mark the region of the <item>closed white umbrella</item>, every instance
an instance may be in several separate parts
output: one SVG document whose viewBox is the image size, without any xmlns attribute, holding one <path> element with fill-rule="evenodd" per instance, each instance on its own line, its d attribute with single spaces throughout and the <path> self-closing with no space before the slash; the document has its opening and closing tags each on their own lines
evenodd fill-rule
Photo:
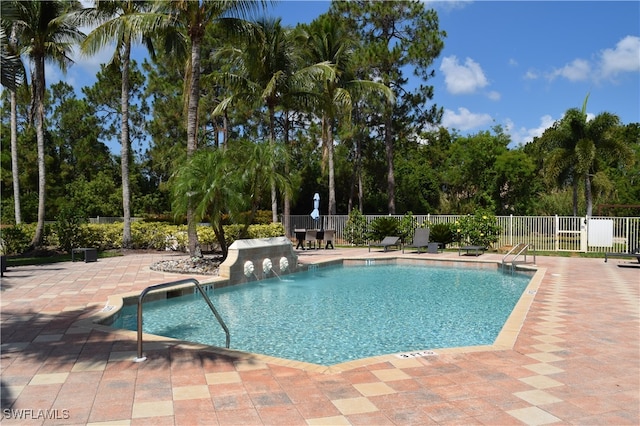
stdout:
<svg viewBox="0 0 640 426">
<path fill-rule="evenodd" d="M 320 197 L 318 193 L 315 193 L 313 199 L 313 210 L 310 215 L 314 220 L 318 220 L 320 216 L 319 209 L 319 207 Z"/>
</svg>

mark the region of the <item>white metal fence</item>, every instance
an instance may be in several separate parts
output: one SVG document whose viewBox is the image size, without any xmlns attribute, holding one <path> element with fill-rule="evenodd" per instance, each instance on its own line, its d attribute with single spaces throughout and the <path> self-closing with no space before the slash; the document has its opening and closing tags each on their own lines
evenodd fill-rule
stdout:
<svg viewBox="0 0 640 426">
<path fill-rule="evenodd" d="M 494 247 L 498 248 L 523 243 L 532 245 L 539 251 L 600 252 L 628 252 L 640 249 L 640 217 L 597 217 L 551 216 L 496 216 L 497 223 L 501 230 L 498 240 Z M 317 222 L 308 215 L 290 215 L 287 222 L 281 217 L 283 223 L 287 223 L 286 234 L 292 239 L 295 235 L 294 229 L 335 229 L 335 244 L 348 244 L 344 236 L 344 232 L 348 217 L 347 215 L 322 216 Z M 433 224 L 455 222 L 461 215 L 414 215 L 417 225 L 426 222 Z M 122 222 L 122 217 L 99 217 L 90 219 L 90 223 L 109 223 Z M 385 215 L 365 215 L 368 224 L 374 220 Z M 403 215 L 394 215 L 399 221 Z M 132 218 L 134 222 L 142 218 Z"/>
<path fill-rule="evenodd" d="M 520 243 L 530 244 L 540 251 L 603 252 L 629 252 L 640 248 L 640 217 L 599 217 L 531 216 L 496 216 L 497 223 L 501 230 L 498 240 L 494 247 L 514 246 Z M 294 229 L 332 229 L 336 231 L 335 244 L 348 244 L 344 237 L 344 232 L 348 217 L 347 215 L 322 216 L 317 222 L 308 215 L 292 215 L 284 223 L 288 224 L 286 231 L 289 237 L 294 237 Z M 417 224 L 421 225 L 425 221 L 432 224 L 455 222 L 461 215 L 414 215 Z M 365 215 L 368 224 L 376 219 L 385 215 Z M 400 220 L 402 215 L 393 216 Z"/>
<path fill-rule="evenodd" d="M 95 218 L 89 218 L 89 223 L 98 224 L 106 224 L 119 223 L 124 221 L 124 217 L 103 217 L 99 216 Z M 132 217 L 131 220 L 133 222 L 141 221 L 144 219 L 140 217 Z"/>
</svg>

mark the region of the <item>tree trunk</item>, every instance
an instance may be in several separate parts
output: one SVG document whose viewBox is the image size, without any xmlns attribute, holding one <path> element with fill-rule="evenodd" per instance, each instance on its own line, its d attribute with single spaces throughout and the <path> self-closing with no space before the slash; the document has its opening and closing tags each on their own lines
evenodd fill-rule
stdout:
<svg viewBox="0 0 640 426">
<path fill-rule="evenodd" d="M 361 183 L 361 145 L 359 139 L 356 137 L 354 141 L 355 158 L 354 159 L 354 167 L 351 180 L 350 191 L 348 203 L 348 213 L 352 212 L 356 189 L 359 198 L 360 197 L 361 189 L 360 187 Z M 358 204 L 360 207 L 360 211 L 362 211 L 361 206 L 361 201 L 362 200 L 358 199 Z"/>
<path fill-rule="evenodd" d="M 17 100 L 16 91 L 14 90 L 10 92 L 11 124 L 11 153 L 12 175 L 13 183 L 14 205 L 14 216 L 16 225 L 21 223 L 20 187 L 19 182 L 18 156 L 17 141 Z"/>
<path fill-rule="evenodd" d="M 44 59 L 43 57 L 34 58 L 35 67 L 34 82 L 33 80 L 36 112 L 37 161 L 38 165 L 38 203 L 37 224 L 34 236 L 31 245 L 34 249 L 42 246 L 44 234 L 45 210 L 46 182 L 44 135 L 44 90 L 45 82 Z"/>
<path fill-rule="evenodd" d="M 385 142 L 387 165 L 387 181 L 388 203 L 388 214 L 396 214 L 395 197 L 395 187 L 394 164 L 394 154 L 392 134 L 392 118 L 391 111 L 387 110 L 385 120 Z"/>
<path fill-rule="evenodd" d="M 592 193 L 591 182 L 589 174 L 587 174 L 589 173 L 585 174 L 585 188 L 586 210 L 586 216 L 591 218 L 592 214 L 593 203 L 592 200 Z"/>
<path fill-rule="evenodd" d="M 129 41 L 125 42 L 122 64 L 121 106 L 121 170 L 124 224 L 123 222 L 123 236 L 122 247 L 126 249 L 131 248 L 132 244 L 131 229 L 131 214 L 130 207 L 129 164 L 130 149 L 129 126 L 129 72 L 130 54 L 131 46 Z"/>
<path fill-rule="evenodd" d="M 191 51 L 191 76 L 188 93 L 187 126 L 187 157 L 189 160 L 197 148 L 197 122 L 199 94 L 200 68 L 200 40 L 193 37 Z M 194 208 L 190 200 L 187 212 L 189 253 L 193 257 L 202 257 L 201 249 L 198 241 L 195 217 Z"/>
<path fill-rule="evenodd" d="M 285 111 L 284 130 L 284 139 L 285 149 L 287 153 L 285 161 L 284 168 L 285 176 L 289 177 L 290 173 L 290 159 L 289 130 L 290 120 L 289 114 L 289 110 Z M 283 224 L 285 231 L 285 235 L 288 236 L 289 235 L 290 225 L 291 203 L 290 197 L 289 190 L 284 190 L 283 213 Z"/>
<path fill-rule="evenodd" d="M 361 169 L 358 175 L 358 191 L 359 211 L 362 212 L 364 211 L 364 191 L 362 177 L 362 172 Z"/>
<path fill-rule="evenodd" d="M 326 144 L 328 164 L 329 186 L 328 215 L 335 215 L 336 213 L 335 179 L 334 160 L 334 153 L 333 140 L 332 127 L 331 120 L 325 117 L 324 123 L 326 127 Z"/>
<path fill-rule="evenodd" d="M 273 224 L 278 222 L 277 193 L 275 181 L 271 180 L 271 198 L 272 220 Z M 269 105 L 269 115 L 270 137 L 270 147 L 273 151 L 275 148 L 275 109 L 273 105 Z M 275 163 L 272 166 L 272 173 L 275 174 Z"/>
<path fill-rule="evenodd" d="M 572 184 L 573 190 L 572 196 L 573 212 L 573 216 L 577 216 L 578 214 L 578 184 L 577 180 Z"/>
</svg>

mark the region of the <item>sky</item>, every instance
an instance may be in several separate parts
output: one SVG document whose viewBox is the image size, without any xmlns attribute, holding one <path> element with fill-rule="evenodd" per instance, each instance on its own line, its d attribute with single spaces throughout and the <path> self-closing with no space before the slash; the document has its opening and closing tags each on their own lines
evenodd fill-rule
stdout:
<svg viewBox="0 0 640 426">
<path fill-rule="evenodd" d="M 624 125 L 640 121 L 640 1 L 425 1 L 426 7 L 438 11 L 440 29 L 446 32 L 443 51 L 433 63 L 435 76 L 426 83 L 434 86 L 433 103 L 444 109 L 442 125 L 463 135 L 487 131 L 499 124 L 511 138 L 511 147 L 523 145 L 540 135 L 570 108 L 581 108 L 588 95 L 587 111 L 589 118 L 603 112 L 615 113 Z M 299 22 L 308 23 L 329 9 L 330 1 L 283 0 L 268 10 L 267 15 L 282 18 L 283 24 L 293 26 Z M 47 70 L 47 84 L 63 80 L 76 87 L 93 84 L 100 64 L 107 62 L 112 52 L 105 51 L 91 58 L 74 57 L 76 63 L 63 75 L 55 69 Z M 137 47 L 134 54 L 140 57 L 144 51 Z"/>
</svg>

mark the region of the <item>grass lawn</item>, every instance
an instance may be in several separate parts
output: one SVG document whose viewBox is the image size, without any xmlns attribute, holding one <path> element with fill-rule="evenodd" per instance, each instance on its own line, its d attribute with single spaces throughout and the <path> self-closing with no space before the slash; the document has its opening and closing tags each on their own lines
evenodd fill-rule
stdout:
<svg viewBox="0 0 640 426">
<path fill-rule="evenodd" d="M 15 266 L 35 265 L 48 264 L 63 262 L 71 262 L 72 258 L 71 254 L 67 253 L 59 253 L 49 252 L 46 254 L 35 255 L 31 254 L 11 256 L 6 257 L 8 267 Z M 104 258 L 121 256 L 122 254 L 116 251 L 105 251 L 103 252 L 98 252 L 98 258 Z M 80 261 L 82 261 L 82 255 L 80 255 Z"/>
</svg>

